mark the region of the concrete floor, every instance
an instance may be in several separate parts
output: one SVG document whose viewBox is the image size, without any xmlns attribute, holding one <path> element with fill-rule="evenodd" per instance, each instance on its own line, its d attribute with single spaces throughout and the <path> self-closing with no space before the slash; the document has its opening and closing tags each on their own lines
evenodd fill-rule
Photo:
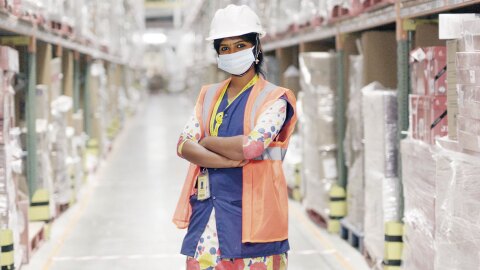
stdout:
<svg viewBox="0 0 480 270">
<path fill-rule="evenodd" d="M 175 149 L 178 136 L 193 108 L 192 103 L 183 96 L 160 95 L 149 98 L 144 107 L 129 123 L 119 136 L 107 161 L 103 163 L 97 175 L 91 179 L 81 192 L 81 199 L 54 223 L 52 230 L 52 236 L 34 255 L 30 263 L 22 267 L 22 270 L 138 270 L 180 270 L 185 269 L 185 258 L 179 253 L 184 231 L 176 229 L 171 219 L 186 171 L 187 163 L 176 156 Z M 290 205 L 290 241 L 292 249 L 289 255 L 289 270 L 341 270 L 363 270 L 368 268 L 361 255 L 337 236 L 330 235 L 311 222 L 300 204 L 292 201 Z"/>
</svg>

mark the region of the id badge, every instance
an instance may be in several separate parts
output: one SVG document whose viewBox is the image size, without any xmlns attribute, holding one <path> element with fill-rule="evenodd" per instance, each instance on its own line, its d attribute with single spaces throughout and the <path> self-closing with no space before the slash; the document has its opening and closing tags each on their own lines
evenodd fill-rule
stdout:
<svg viewBox="0 0 480 270">
<path fill-rule="evenodd" d="M 207 169 L 203 169 L 198 177 L 197 190 L 198 190 L 197 199 L 200 200 L 205 200 L 209 198 L 210 198 L 209 176 Z"/>
</svg>

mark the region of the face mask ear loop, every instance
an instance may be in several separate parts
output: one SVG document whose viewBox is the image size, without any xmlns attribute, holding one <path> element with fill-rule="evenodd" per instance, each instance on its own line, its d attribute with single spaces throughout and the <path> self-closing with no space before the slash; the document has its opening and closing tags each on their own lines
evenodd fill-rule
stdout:
<svg viewBox="0 0 480 270">
<path fill-rule="evenodd" d="M 255 48 L 256 52 L 255 59 L 255 64 L 258 64 L 259 62 L 259 61 L 258 57 L 260 53 L 259 42 L 260 44 L 259 38 L 259 34 L 257 34 L 256 37 L 256 44 Z"/>
</svg>

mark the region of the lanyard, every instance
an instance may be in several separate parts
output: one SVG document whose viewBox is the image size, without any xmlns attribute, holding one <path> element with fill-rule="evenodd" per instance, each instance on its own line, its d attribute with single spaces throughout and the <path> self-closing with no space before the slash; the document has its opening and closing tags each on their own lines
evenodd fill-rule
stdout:
<svg viewBox="0 0 480 270">
<path fill-rule="evenodd" d="M 218 136 L 218 131 L 223 121 L 224 112 L 218 112 L 218 110 L 219 106 L 225 95 L 228 85 L 226 85 L 223 90 L 215 104 L 210 122 L 210 134 L 213 136 Z M 228 104 L 225 110 L 238 98 L 241 94 L 251 87 L 257 82 L 259 78 L 256 74 L 251 80 L 250 82 L 246 84 L 242 90 L 230 101 L 227 100 Z"/>
</svg>

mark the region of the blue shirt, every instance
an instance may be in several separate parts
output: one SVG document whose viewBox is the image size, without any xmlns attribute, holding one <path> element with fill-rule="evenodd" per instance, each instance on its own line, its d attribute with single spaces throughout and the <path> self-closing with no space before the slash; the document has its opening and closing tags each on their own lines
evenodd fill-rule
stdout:
<svg viewBox="0 0 480 270">
<path fill-rule="evenodd" d="M 182 254 L 193 257 L 199 240 L 207 224 L 213 208 L 215 208 L 217 232 L 218 235 L 221 254 L 221 258 L 248 258 L 268 256 L 285 253 L 289 250 L 289 244 L 287 240 L 265 243 L 242 243 L 242 196 L 243 174 L 242 168 L 233 168 L 215 169 L 209 168 L 210 190 L 211 195 L 209 199 L 202 201 L 198 201 L 195 195 L 191 197 L 190 202 L 192 206 L 192 214 L 187 234 L 184 239 L 181 251 Z M 227 109 L 228 98 L 225 93 L 217 112 L 224 111 L 223 121 L 218 131 L 218 137 L 230 137 L 244 134 L 243 124 L 244 122 L 244 114 L 247 101 L 253 87 L 250 87 L 233 101 Z"/>
</svg>

